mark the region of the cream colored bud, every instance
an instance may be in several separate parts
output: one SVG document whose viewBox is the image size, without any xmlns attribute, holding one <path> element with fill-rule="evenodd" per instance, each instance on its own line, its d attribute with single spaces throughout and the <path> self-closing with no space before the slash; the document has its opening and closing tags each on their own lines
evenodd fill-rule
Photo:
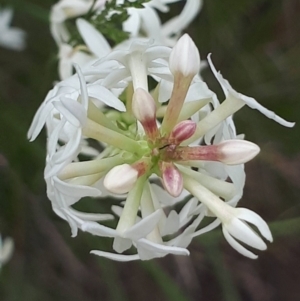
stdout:
<svg viewBox="0 0 300 301">
<path fill-rule="evenodd" d="M 133 187 L 138 177 L 138 171 L 130 166 L 129 164 L 123 164 L 118 166 L 117 166 L 110 170 L 106 175 L 103 183 L 105 188 L 111 192 L 117 194 L 123 194 L 129 192 Z"/>
<path fill-rule="evenodd" d="M 217 145 L 218 151 L 218 160 L 226 164 L 231 165 L 242 164 L 247 162 L 254 158 L 260 151 L 260 150 L 259 146 L 251 142 L 243 140 L 227 140 Z"/>
<path fill-rule="evenodd" d="M 151 95 L 145 90 L 141 88 L 137 88 L 134 93 L 133 95 L 132 104 L 132 109 L 133 113 L 137 119 L 138 120 L 142 123 L 150 121 L 155 120 L 156 116 L 156 107 L 155 102 Z"/>
<path fill-rule="evenodd" d="M 193 77 L 200 72 L 200 57 L 199 52 L 195 44 L 188 34 L 184 34 L 178 41 L 174 47 L 170 55 L 169 62 L 169 67 L 173 75 L 179 73 L 186 77 Z"/>
</svg>

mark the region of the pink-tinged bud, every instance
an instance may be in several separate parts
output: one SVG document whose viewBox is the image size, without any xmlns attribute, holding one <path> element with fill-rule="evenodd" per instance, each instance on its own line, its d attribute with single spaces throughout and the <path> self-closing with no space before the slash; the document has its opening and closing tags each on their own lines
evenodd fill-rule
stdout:
<svg viewBox="0 0 300 301">
<path fill-rule="evenodd" d="M 156 118 L 156 107 L 155 102 L 151 95 L 145 90 L 141 88 L 137 88 L 134 92 L 132 102 L 132 109 L 133 113 L 137 119 L 138 120 L 142 123 Z"/>
<path fill-rule="evenodd" d="M 190 120 L 186 120 L 177 124 L 172 131 L 170 135 L 170 139 L 172 142 L 173 140 L 175 144 L 179 144 L 185 140 L 191 137 L 195 132 L 197 125 L 196 123 Z"/>
<path fill-rule="evenodd" d="M 168 193 L 174 197 L 176 197 L 180 195 L 183 189 L 183 179 L 181 174 L 177 167 L 171 162 L 166 162 L 162 161 L 160 164 L 160 169 L 162 176 L 162 182 L 164 187 L 167 191 Z"/>
<path fill-rule="evenodd" d="M 231 165 L 242 164 L 247 162 L 254 158 L 260 151 L 260 150 L 259 146 L 251 142 L 243 140 L 227 140 L 217 145 L 218 149 L 218 151 L 219 161 L 220 161 L 226 164 Z"/>
<path fill-rule="evenodd" d="M 123 194 L 129 192 L 133 187 L 138 177 L 138 171 L 132 167 L 128 164 L 122 164 L 111 169 L 106 175 L 103 183 L 105 188 L 111 192 L 117 194 Z"/>
<path fill-rule="evenodd" d="M 132 104 L 132 110 L 134 115 L 141 123 L 146 133 L 151 139 L 155 138 L 158 132 L 158 130 L 156 122 L 156 107 L 155 102 L 151 95 L 145 90 L 141 88 L 137 88 L 134 93 L 133 95 Z"/>
<path fill-rule="evenodd" d="M 191 147 L 177 147 L 175 150 L 170 147 L 166 147 L 164 151 L 164 157 L 170 159 L 168 160 L 185 161 L 201 160 L 210 161 L 218 161 L 224 163 L 228 165 L 234 165 L 246 163 L 256 156 L 259 153 L 260 149 L 257 145 L 251 142 L 242 140 L 228 140 L 216 145 L 199 146 Z"/>
<path fill-rule="evenodd" d="M 169 67 L 171 71 L 174 76 L 178 73 L 182 74 L 185 77 L 193 77 L 200 72 L 200 57 L 199 52 L 196 46 L 193 41 L 188 34 L 184 34 L 178 41 L 174 47 L 170 55 L 169 62 Z"/>
</svg>

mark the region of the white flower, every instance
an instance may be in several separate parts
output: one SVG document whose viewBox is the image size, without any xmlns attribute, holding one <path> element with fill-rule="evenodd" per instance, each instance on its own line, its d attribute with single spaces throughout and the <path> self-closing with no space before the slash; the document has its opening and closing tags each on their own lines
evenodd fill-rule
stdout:
<svg viewBox="0 0 300 301">
<path fill-rule="evenodd" d="M 71 36 L 64 23 L 70 18 L 79 17 L 83 15 L 89 11 L 93 4 L 93 11 L 100 12 L 104 7 L 107 0 L 99 0 L 94 3 L 92 0 L 62 0 L 55 4 L 52 8 L 50 17 L 51 29 L 52 34 L 59 47 L 59 71 L 60 79 L 65 79 L 73 74 L 72 64 L 76 63 L 81 67 L 91 64 L 93 60 L 103 58 L 110 50 L 110 46 L 103 36 L 88 22 L 80 18 L 76 20 L 77 28 L 86 45 L 79 45 L 74 48 L 67 44 Z M 128 10 L 130 17 L 123 23 L 123 30 L 130 33 L 130 38 L 144 37 L 153 39 L 155 44 L 162 45 L 174 45 L 183 29 L 185 29 L 198 13 L 202 5 L 202 0 L 188 0 L 181 14 L 167 22 L 166 27 L 162 25 L 158 15 L 155 9 L 165 12 L 169 10 L 167 4 L 180 0 L 163 1 L 165 0 L 154 0 L 144 4 L 144 9 L 130 8 Z M 117 5 L 123 4 L 124 1 L 120 0 Z"/>
<path fill-rule="evenodd" d="M 250 210 L 243 208 L 234 208 L 229 205 L 220 199 L 214 194 L 189 176 L 185 175 L 184 178 L 185 188 L 199 199 L 202 203 L 206 205 L 211 212 L 219 219 L 222 225 L 223 234 L 230 245 L 243 255 L 253 259 L 258 257 L 241 245 L 237 240 L 238 240 L 247 245 L 259 250 L 264 250 L 268 247 L 261 238 L 246 222 L 248 222 L 256 226 L 262 236 L 271 242 L 273 241 L 271 233 L 267 224 L 260 216 Z M 203 229 L 192 234 L 192 236 L 203 234 Z"/>
<path fill-rule="evenodd" d="M 10 49 L 18 51 L 20 51 L 24 49 L 26 45 L 25 42 L 25 32 L 21 29 L 13 27 L 10 27 L 10 25 L 12 18 L 13 13 L 12 9 L 6 8 L 1 10 L 0 11 L 0 46 Z"/>
<path fill-rule="evenodd" d="M 223 212 L 223 216 L 219 216 L 222 222 L 223 227 L 222 229 L 225 237 L 229 244 L 241 254 L 255 260 L 258 256 L 254 254 L 248 250 L 242 245 L 237 241 L 239 241 L 256 249 L 261 250 L 265 250 L 267 247 L 265 243 L 261 238 L 246 222 L 247 222 L 256 226 L 262 236 L 266 239 L 271 242 L 273 241 L 272 235 L 267 224 L 260 216 L 248 209 L 242 208 L 233 208 L 228 206 L 226 209 L 227 213 Z"/>
<path fill-rule="evenodd" d="M 231 115 L 244 105 L 244 97 L 226 85 L 226 99 L 221 105 L 217 97 L 197 75 L 200 65 L 200 56 L 189 36 L 184 36 L 175 47 L 173 54 L 170 48 L 135 39 L 123 44 L 83 71 L 76 66 L 78 74 L 56 85 L 40 108 L 29 131 L 29 137 L 35 138 L 46 122 L 48 130 L 48 151 L 45 173 L 48 196 L 56 213 L 70 224 L 74 237 L 79 229 L 97 236 L 113 238 L 112 248 L 117 254 L 107 251 L 93 250 L 94 254 L 121 261 L 141 259 L 146 260 L 171 254 L 189 255 L 187 248 L 193 237 L 206 233 L 222 223 L 224 236 L 233 247 L 246 256 L 255 258 L 254 254 L 244 248 L 237 240 L 260 250 L 265 249 L 266 245 L 257 233 L 253 232 L 245 222 L 253 223 L 267 240 L 271 240 L 271 235 L 266 224 L 255 214 L 245 209 L 234 208 L 242 196 L 245 182 L 244 163 L 254 157 L 259 151 L 259 146 L 243 140 L 237 134 Z M 122 194 L 119 204 L 111 207 L 116 217 L 117 226 L 104 226 L 97 222 L 111 218 L 111 214 L 88 214 L 75 211 L 72 206 L 85 196 L 100 197 L 103 190 L 103 196 Z M 190 53 L 198 63 L 194 71 L 185 73 L 184 65 Z M 86 150 L 88 143 L 93 140 L 103 147 L 93 154 L 90 146 L 87 154 Z M 205 216 L 213 216 L 217 219 L 205 227 L 199 226 Z M 150 92 L 148 83 L 149 78 L 158 85 Z M 179 49 L 184 49 L 185 56 L 173 55 Z M 91 29 L 87 23 L 81 22 L 87 28 Z M 188 43 L 187 49 L 182 43 Z M 183 72 L 177 75 L 177 69 Z M 179 67 L 174 71 L 174 64 Z M 85 160 L 80 159 L 85 153 Z"/>
<path fill-rule="evenodd" d="M 169 8 L 166 4 L 168 4 L 181 1 L 179 0 L 153 0 L 144 4 L 144 9 L 129 8 L 128 11 L 130 18 L 123 23 L 123 30 L 129 32 L 132 38 L 140 37 L 144 35 L 148 38 L 153 38 L 156 44 L 171 46 L 174 46 L 178 38 L 184 29 L 186 29 L 198 14 L 202 6 L 202 0 L 188 0 L 179 16 L 172 18 L 162 25 L 158 14 L 155 9 L 156 9 L 162 12 L 168 12 Z M 123 3 L 123 0 L 119 1 Z"/>
<path fill-rule="evenodd" d="M 14 248 L 14 242 L 12 238 L 8 237 L 3 240 L 2 239 L 1 234 L 0 237 L 0 271 L 2 266 L 3 265 L 9 261 L 12 255 Z"/>
</svg>

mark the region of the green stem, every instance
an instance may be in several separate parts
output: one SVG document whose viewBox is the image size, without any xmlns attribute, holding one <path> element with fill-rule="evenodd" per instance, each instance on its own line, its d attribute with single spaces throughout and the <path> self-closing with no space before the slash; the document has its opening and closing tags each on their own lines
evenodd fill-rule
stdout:
<svg viewBox="0 0 300 301">
<path fill-rule="evenodd" d="M 180 74 L 176 75 L 175 74 L 174 82 L 174 86 L 173 88 L 171 97 L 169 102 L 167 108 L 161 127 L 161 135 L 165 135 L 169 134 L 177 123 L 178 119 L 179 116 L 183 106 L 185 98 L 187 94 L 192 78 L 188 77 L 184 77 Z"/>
<path fill-rule="evenodd" d="M 234 196 L 235 192 L 236 191 L 234 186 L 232 183 L 226 182 L 198 172 L 191 169 L 178 164 L 179 165 L 175 164 L 181 172 L 184 173 L 199 182 L 215 194 L 228 200 Z"/>
<path fill-rule="evenodd" d="M 92 101 L 89 101 L 88 112 L 88 118 L 97 123 L 101 125 L 114 131 L 118 132 L 122 134 L 123 133 L 121 129 L 120 129 L 113 123 L 111 121 L 107 116 L 94 105 Z"/>
<path fill-rule="evenodd" d="M 144 185 L 145 182 L 148 176 L 147 174 L 144 175 L 138 178 L 133 188 L 128 194 L 123 211 L 120 218 L 117 226 L 117 230 L 121 232 L 124 232 L 135 224 L 136 219 L 143 191 Z"/>
<path fill-rule="evenodd" d="M 187 140 L 182 143 L 182 145 L 187 145 L 204 136 L 208 131 L 212 129 L 228 117 L 230 116 L 243 107 L 245 104 L 242 100 L 233 97 L 229 97 L 219 106 L 213 111 L 200 121 L 198 122 L 196 130 L 193 136 L 191 137 Z"/>
<path fill-rule="evenodd" d="M 123 163 L 127 162 L 122 153 L 121 155 L 119 155 L 107 158 L 81 162 L 75 162 L 71 163 L 64 168 L 59 175 L 59 178 L 62 180 L 83 176 L 95 174 L 107 171 L 117 165 L 123 164 Z"/>
<path fill-rule="evenodd" d="M 88 137 L 91 138 L 95 139 L 99 141 L 123 150 L 125 150 L 132 153 L 139 153 L 140 150 L 141 152 L 140 146 L 138 142 L 126 136 L 115 131 L 105 127 L 89 119 L 88 120 L 83 130 L 83 134 Z"/>
</svg>

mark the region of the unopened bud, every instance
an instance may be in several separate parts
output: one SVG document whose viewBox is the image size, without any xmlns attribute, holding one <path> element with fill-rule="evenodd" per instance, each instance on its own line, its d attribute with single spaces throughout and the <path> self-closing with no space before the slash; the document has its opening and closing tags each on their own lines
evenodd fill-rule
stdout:
<svg viewBox="0 0 300 301">
<path fill-rule="evenodd" d="M 234 165 L 246 163 L 256 156 L 259 153 L 260 149 L 257 145 L 251 142 L 243 140 L 228 140 L 216 145 L 199 146 L 191 147 L 177 147 L 175 151 L 166 147 L 165 155 L 169 160 L 184 161 L 202 160 L 209 161 L 218 161 L 228 165 Z"/>
<path fill-rule="evenodd" d="M 181 74 L 185 77 L 193 77 L 200 72 L 200 57 L 199 52 L 196 46 L 193 41 L 188 34 L 184 34 L 178 41 L 174 47 L 170 55 L 169 62 L 169 67 L 173 75 L 177 73 Z"/>
<path fill-rule="evenodd" d="M 259 146 L 251 142 L 243 140 L 228 140 L 221 143 L 216 147 L 218 147 L 218 151 L 219 161 L 220 161 L 226 164 L 231 165 L 242 164 L 247 162 L 254 158 L 260 151 L 260 150 Z"/>
<path fill-rule="evenodd" d="M 156 122 L 156 107 L 155 102 L 151 95 L 145 90 L 141 88 L 137 88 L 134 93 L 133 95 L 132 104 L 132 110 L 134 115 L 141 123 L 147 135 L 152 139 L 157 135 L 158 131 L 157 125 Z"/>
<path fill-rule="evenodd" d="M 133 187 L 138 177 L 138 171 L 128 164 L 122 164 L 111 169 L 106 175 L 103 183 L 105 188 L 111 192 L 117 194 L 123 194 L 129 192 Z"/>
<path fill-rule="evenodd" d="M 195 132 L 197 125 L 196 123 L 190 120 L 186 120 L 177 124 L 172 131 L 170 135 L 170 138 L 172 141 L 173 139 L 175 144 L 179 144 L 185 140 L 191 137 Z"/>
<path fill-rule="evenodd" d="M 162 176 L 162 182 L 164 187 L 167 191 L 168 193 L 174 197 L 176 197 L 180 195 L 183 189 L 183 179 L 181 174 L 177 167 L 171 162 L 164 162 L 164 161 L 160 163 L 160 168 Z"/>
</svg>

